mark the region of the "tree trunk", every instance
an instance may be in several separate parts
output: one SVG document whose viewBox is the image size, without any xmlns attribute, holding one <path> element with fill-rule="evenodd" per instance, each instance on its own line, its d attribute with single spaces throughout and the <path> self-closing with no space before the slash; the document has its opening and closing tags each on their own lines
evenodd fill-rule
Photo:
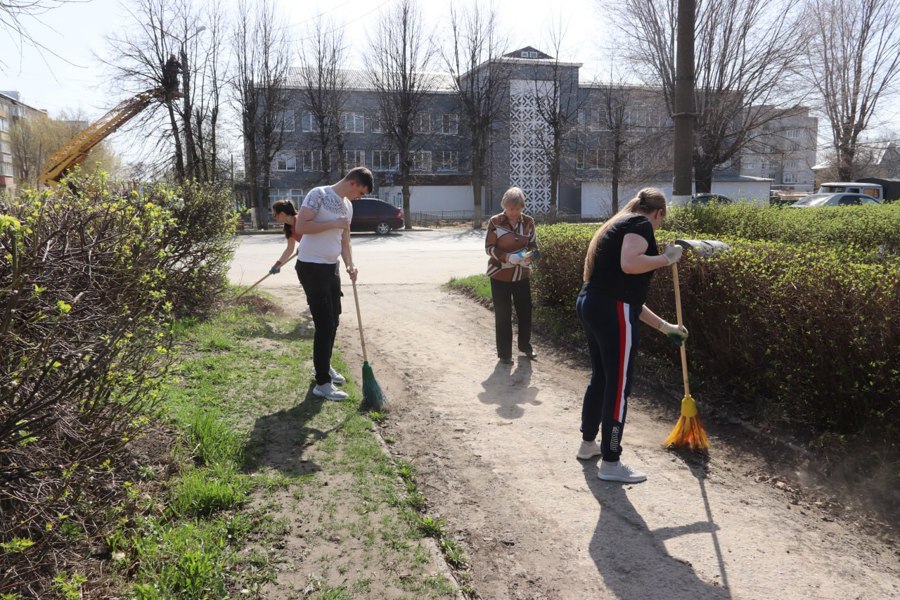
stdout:
<svg viewBox="0 0 900 600">
<path fill-rule="evenodd" d="M 483 182 L 482 177 L 478 174 L 473 173 L 471 183 L 473 191 L 473 197 L 474 201 L 473 206 L 473 230 L 480 230 L 482 227 L 483 214 L 482 216 L 482 194 Z"/>
<path fill-rule="evenodd" d="M 166 104 L 167 105 L 175 148 L 175 176 L 178 183 L 183 183 L 185 179 L 185 169 L 183 152 L 177 119 L 171 101 L 167 101 Z"/>
</svg>

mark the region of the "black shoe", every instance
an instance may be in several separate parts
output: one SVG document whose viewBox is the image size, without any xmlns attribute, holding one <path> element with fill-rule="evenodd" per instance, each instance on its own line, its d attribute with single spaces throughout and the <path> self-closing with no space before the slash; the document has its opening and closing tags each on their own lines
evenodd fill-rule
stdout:
<svg viewBox="0 0 900 600">
<path fill-rule="evenodd" d="M 498 357 L 498 359 L 500 363 L 510 365 L 508 364 L 512 364 L 515 362 L 509 357 Z"/>
<path fill-rule="evenodd" d="M 523 350 L 522 353 L 529 359 L 534 360 L 537 358 L 537 354 L 533 349 L 531 350 Z"/>
</svg>

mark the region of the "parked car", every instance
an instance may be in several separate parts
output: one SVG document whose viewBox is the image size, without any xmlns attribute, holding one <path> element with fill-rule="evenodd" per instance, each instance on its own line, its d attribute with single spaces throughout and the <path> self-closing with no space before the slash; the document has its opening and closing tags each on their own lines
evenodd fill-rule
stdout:
<svg viewBox="0 0 900 600">
<path fill-rule="evenodd" d="M 362 198 L 352 201 L 353 209 L 353 215 L 351 223 L 351 231 L 373 231 L 377 234 L 384 235 L 395 229 L 402 229 L 404 225 L 404 217 L 402 209 L 396 207 L 384 201 L 372 198 Z"/>
<path fill-rule="evenodd" d="M 729 198 L 720 194 L 712 193 L 698 193 L 693 196 L 691 202 L 692 205 L 705 205 L 713 203 L 722 204 L 731 204 L 734 202 Z"/>
<path fill-rule="evenodd" d="M 790 205 L 791 208 L 802 208 L 832 206 L 851 206 L 875 204 L 881 204 L 878 200 L 868 195 L 856 193 L 816 193 L 808 196 Z"/>
</svg>

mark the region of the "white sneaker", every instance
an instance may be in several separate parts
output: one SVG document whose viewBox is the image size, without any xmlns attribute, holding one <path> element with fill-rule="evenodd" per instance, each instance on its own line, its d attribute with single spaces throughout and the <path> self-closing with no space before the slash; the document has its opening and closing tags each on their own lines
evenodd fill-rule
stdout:
<svg viewBox="0 0 900 600">
<path fill-rule="evenodd" d="M 348 398 L 349 397 L 347 393 L 336 388 L 331 382 L 327 382 L 327 383 L 315 386 L 313 389 L 313 394 L 317 396 L 325 398 L 329 400 L 340 401 Z"/>
<path fill-rule="evenodd" d="M 331 382 L 336 385 L 341 385 L 346 382 L 346 378 L 338 372 L 332 367 L 330 365 L 329 370 L 329 374 L 331 378 Z"/>
<path fill-rule="evenodd" d="M 629 483 L 637 483 L 645 481 L 647 478 L 646 474 L 636 470 L 620 461 L 616 462 L 601 461 L 598 471 L 598 478 L 602 480 Z"/>
<path fill-rule="evenodd" d="M 601 446 L 595 441 L 582 441 L 579 449 L 576 455 L 578 459 L 585 460 L 601 455 Z"/>
<path fill-rule="evenodd" d="M 341 374 L 334 369 L 333 367 L 329 366 L 329 375 L 333 384 L 338 385 L 342 385 L 346 382 L 346 378 Z M 315 368 L 311 372 L 311 377 L 315 380 Z"/>
</svg>

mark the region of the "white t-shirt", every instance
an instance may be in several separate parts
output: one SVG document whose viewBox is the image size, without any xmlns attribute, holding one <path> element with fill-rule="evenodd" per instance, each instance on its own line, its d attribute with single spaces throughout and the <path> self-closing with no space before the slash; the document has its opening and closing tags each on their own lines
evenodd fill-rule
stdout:
<svg viewBox="0 0 900 600">
<path fill-rule="evenodd" d="M 298 245 L 298 260 L 305 262 L 328 264 L 337 263 L 341 255 L 343 229 L 335 228 L 312 234 L 308 233 L 303 235 Z M 348 221 L 352 220 L 353 207 L 349 200 L 341 197 L 329 186 L 323 186 L 312 189 L 303 200 L 301 208 L 306 207 L 316 213 L 313 222 L 321 223 L 334 221 L 341 217 L 346 216 Z"/>
</svg>

